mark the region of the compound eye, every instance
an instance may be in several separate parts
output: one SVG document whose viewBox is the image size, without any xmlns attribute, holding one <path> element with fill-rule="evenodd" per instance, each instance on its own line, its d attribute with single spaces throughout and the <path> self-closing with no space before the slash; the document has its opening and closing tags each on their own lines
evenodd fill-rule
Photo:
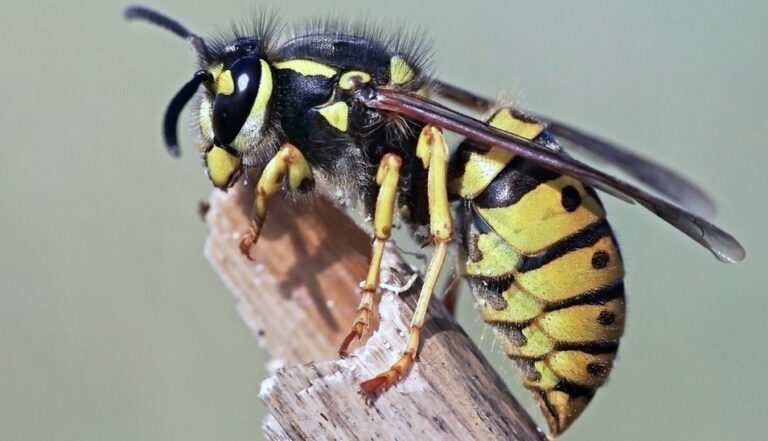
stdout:
<svg viewBox="0 0 768 441">
<path fill-rule="evenodd" d="M 212 125 L 217 145 L 229 146 L 235 139 L 248 118 L 258 93 L 261 76 L 261 64 L 258 58 L 251 56 L 246 56 L 238 59 L 232 64 L 231 68 L 222 72 L 216 80 L 216 95 L 213 105 Z"/>
</svg>

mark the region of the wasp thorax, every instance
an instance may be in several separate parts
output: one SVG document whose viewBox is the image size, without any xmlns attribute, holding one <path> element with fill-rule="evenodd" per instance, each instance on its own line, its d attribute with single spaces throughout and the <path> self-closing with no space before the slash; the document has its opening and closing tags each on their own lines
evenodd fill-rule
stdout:
<svg viewBox="0 0 768 441">
<path fill-rule="evenodd" d="M 252 41 L 239 41 L 228 47 L 222 70 L 215 80 L 215 95 L 212 112 L 212 128 L 216 144 L 242 151 L 247 149 L 259 135 L 267 112 L 267 106 L 272 92 L 272 78 L 269 65 L 259 58 L 257 44 Z"/>
</svg>

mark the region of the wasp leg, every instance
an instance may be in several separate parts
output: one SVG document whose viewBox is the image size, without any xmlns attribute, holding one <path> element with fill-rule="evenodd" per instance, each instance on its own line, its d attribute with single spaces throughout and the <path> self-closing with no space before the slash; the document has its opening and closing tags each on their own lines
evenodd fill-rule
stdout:
<svg viewBox="0 0 768 441">
<path fill-rule="evenodd" d="M 449 242 L 453 234 L 453 225 L 447 193 L 447 171 L 448 149 L 441 130 L 432 126 L 427 126 L 422 130 L 417 147 L 417 155 L 423 162 L 424 167 L 428 169 L 428 193 L 431 235 L 435 245 L 435 251 L 429 264 L 410 327 L 410 333 L 406 348 L 397 362 L 386 371 L 370 380 L 360 383 L 361 392 L 369 395 L 385 390 L 397 381 L 410 368 L 418 353 L 421 330 L 425 321 L 428 304 L 445 259 Z"/>
<path fill-rule="evenodd" d="M 386 242 L 391 234 L 396 197 L 402 159 L 396 154 L 388 153 L 382 157 L 376 177 L 376 183 L 380 186 L 377 198 L 374 216 L 374 233 L 375 239 L 371 261 L 365 283 L 362 292 L 362 297 L 350 333 L 344 338 L 339 349 L 339 356 L 347 356 L 348 347 L 353 340 L 361 337 L 364 331 L 368 329 L 374 300 L 379 284 L 380 268 Z"/>
<path fill-rule="evenodd" d="M 283 181 L 287 179 L 287 188 L 292 191 L 308 191 L 313 187 L 314 181 L 311 167 L 299 149 L 290 143 L 286 143 L 279 149 L 277 153 L 267 164 L 257 183 L 251 223 L 250 228 L 244 235 L 240 242 L 239 246 L 242 253 L 251 259 L 250 250 L 257 241 L 261 232 L 267 213 L 266 206 L 267 200 L 282 188 Z"/>
</svg>

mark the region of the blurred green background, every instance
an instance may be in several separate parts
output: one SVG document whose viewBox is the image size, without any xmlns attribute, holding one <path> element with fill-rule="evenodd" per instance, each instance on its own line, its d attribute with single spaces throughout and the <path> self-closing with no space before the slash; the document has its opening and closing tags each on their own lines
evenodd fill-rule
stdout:
<svg viewBox="0 0 768 441">
<path fill-rule="evenodd" d="M 162 148 L 159 129 L 165 104 L 192 72 L 192 54 L 181 40 L 153 27 L 121 20 L 123 1 L 4 2 L 0 9 L 0 431 L 1 440 L 260 440 L 263 409 L 256 397 L 266 358 L 234 311 L 233 299 L 200 254 L 206 229 L 196 214 L 196 203 L 210 192 L 187 132 L 182 139 L 185 155 L 173 162 Z M 734 2 L 696 1 L 577 2 L 451 1 L 320 2 L 287 0 L 263 3 L 291 22 L 333 12 L 354 18 L 364 16 L 425 28 L 434 42 L 434 61 L 441 77 L 490 96 L 506 91 L 526 106 L 616 140 L 683 171 L 709 188 L 720 203 L 719 222 L 744 242 L 749 258 L 739 265 L 723 265 L 686 238 L 641 209 L 605 197 L 628 267 L 629 318 L 617 368 L 590 408 L 563 438 L 569 440 L 680 440 L 763 439 L 768 431 L 768 350 L 768 280 L 766 170 L 768 166 L 768 58 L 766 54 L 768 4 L 761 0 Z M 151 3 L 206 36 L 228 28 L 229 22 L 255 10 L 253 1 L 186 2 L 157 0 Z M 465 295 L 459 317 L 479 340 L 483 328 Z M 495 358 L 501 371 L 516 383 L 516 373 L 502 357 Z M 526 408 L 538 413 L 526 393 L 519 395 Z M 490 332 L 480 344 L 491 351 Z"/>
</svg>

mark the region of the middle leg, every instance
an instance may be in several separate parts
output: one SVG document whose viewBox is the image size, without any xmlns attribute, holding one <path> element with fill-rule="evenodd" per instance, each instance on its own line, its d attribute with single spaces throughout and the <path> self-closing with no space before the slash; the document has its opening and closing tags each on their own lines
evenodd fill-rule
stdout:
<svg viewBox="0 0 768 441">
<path fill-rule="evenodd" d="M 417 155 L 423 162 L 424 167 L 428 170 L 428 197 L 430 220 L 430 232 L 435 245 L 435 251 L 429 264 L 410 326 L 410 332 L 406 347 L 401 356 L 388 370 L 377 376 L 360 384 L 361 392 L 369 395 L 385 390 L 400 379 L 412 364 L 418 353 L 421 333 L 426 317 L 427 307 L 446 257 L 448 245 L 453 235 L 453 225 L 447 191 L 447 178 L 448 148 L 440 129 L 433 126 L 425 126 L 421 133 L 417 146 Z"/>
<path fill-rule="evenodd" d="M 340 356 L 347 356 L 348 347 L 354 339 L 361 337 L 364 331 L 368 329 L 373 309 L 373 303 L 379 286 L 380 268 L 386 242 L 391 234 L 396 197 L 402 159 L 397 154 L 389 153 L 382 157 L 375 181 L 380 186 L 374 214 L 374 234 L 375 238 L 372 257 L 362 294 L 362 298 L 350 332 L 343 341 L 339 349 Z"/>
</svg>

